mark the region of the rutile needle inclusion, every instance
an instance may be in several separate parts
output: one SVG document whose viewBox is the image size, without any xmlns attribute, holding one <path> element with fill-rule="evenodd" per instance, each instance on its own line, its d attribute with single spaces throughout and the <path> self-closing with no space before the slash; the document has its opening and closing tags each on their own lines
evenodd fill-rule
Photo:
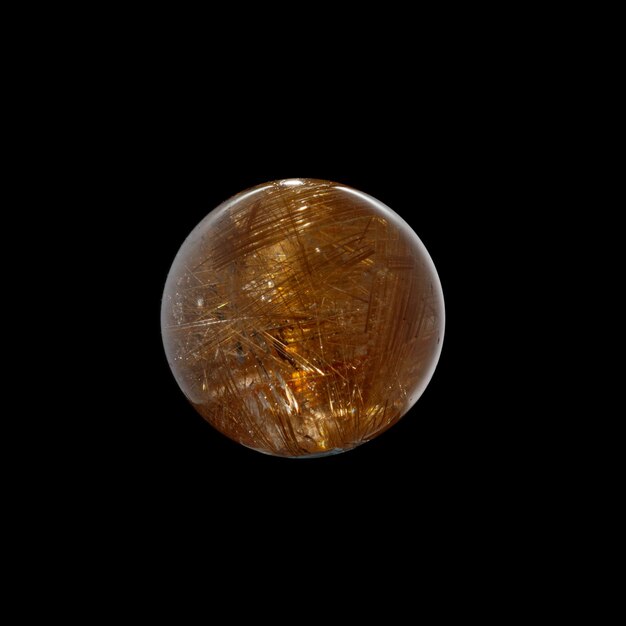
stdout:
<svg viewBox="0 0 626 626">
<path fill-rule="evenodd" d="M 193 230 L 177 254 L 166 281 L 162 305 L 162 334 L 168 362 L 182 391 L 200 414 L 219 431 L 243 445 L 264 453 L 287 457 L 308 457 L 342 452 L 374 438 L 398 421 L 420 397 L 432 375 L 441 351 L 444 329 L 444 306 L 440 282 L 432 260 L 419 238 L 396 213 L 371 196 L 337 183 L 308 179 L 290 179 L 263 184 L 238 194 L 215 209 Z"/>
</svg>

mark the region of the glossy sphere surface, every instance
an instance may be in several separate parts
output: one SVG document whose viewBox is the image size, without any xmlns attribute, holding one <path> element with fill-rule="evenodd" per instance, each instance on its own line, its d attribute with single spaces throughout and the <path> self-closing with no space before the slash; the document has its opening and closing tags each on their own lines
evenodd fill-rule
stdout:
<svg viewBox="0 0 626 626">
<path fill-rule="evenodd" d="M 329 454 L 348 450 L 378 435 L 399 420 L 418 399 L 431 378 L 441 350 L 444 327 L 444 307 L 440 283 L 433 262 L 418 237 L 400 217 L 376 199 L 341 184 L 309 179 L 291 179 L 267 183 L 241 193 L 216 208 L 194 229 L 180 249 L 167 278 L 162 305 L 162 333 L 167 358 L 179 386 L 198 412 L 218 430 L 241 444 L 264 453 L 292 457 Z"/>
</svg>

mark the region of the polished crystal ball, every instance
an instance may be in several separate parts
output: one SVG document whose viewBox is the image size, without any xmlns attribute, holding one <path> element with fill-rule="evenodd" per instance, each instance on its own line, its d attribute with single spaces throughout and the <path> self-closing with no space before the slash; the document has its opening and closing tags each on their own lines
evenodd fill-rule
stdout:
<svg viewBox="0 0 626 626">
<path fill-rule="evenodd" d="M 430 381 L 441 351 L 444 328 L 444 306 L 440 282 L 434 264 L 420 239 L 401 217 L 373 197 L 341 184 L 313 179 L 288 179 L 259 185 L 229 199 L 206 216 L 183 242 L 167 277 L 162 304 L 162 336 L 169 365 L 186 398 L 209 423 L 231 439 L 257 451 L 284 457 L 318 456 L 346 451 L 376 437 L 395 423 L 413 406 Z"/>
</svg>

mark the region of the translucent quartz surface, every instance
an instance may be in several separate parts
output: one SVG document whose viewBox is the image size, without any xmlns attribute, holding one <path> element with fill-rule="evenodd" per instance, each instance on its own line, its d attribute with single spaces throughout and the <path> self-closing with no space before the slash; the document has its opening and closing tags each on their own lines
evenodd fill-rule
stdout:
<svg viewBox="0 0 626 626">
<path fill-rule="evenodd" d="M 444 328 L 444 307 L 440 283 L 433 263 L 419 238 L 399 216 L 371 196 L 339 184 L 312 179 L 291 179 L 267 183 L 241 193 L 216 208 L 194 229 L 180 249 L 167 278 L 162 305 L 162 333 L 167 358 L 179 386 L 197 411 L 214 427 L 237 442 L 264 453 L 290 457 L 330 454 L 348 450 L 376 436 L 398 421 L 418 399 L 431 378 L 441 350 Z"/>
</svg>

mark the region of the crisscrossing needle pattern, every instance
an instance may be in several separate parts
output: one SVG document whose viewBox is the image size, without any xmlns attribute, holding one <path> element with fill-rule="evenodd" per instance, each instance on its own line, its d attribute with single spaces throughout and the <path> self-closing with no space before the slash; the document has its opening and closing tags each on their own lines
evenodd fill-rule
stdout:
<svg viewBox="0 0 626 626">
<path fill-rule="evenodd" d="M 195 229 L 180 249 L 167 279 L 162 306 L 162 333 L 168 360 L 181 389 L 200 414 L 217 429 L 245 446 L 270 454 L 293 457 L 341 452 L 371 439 L 399 420 L 420 396 L 432 374 L 440 353 L 444 327 L 444 313 L 441 287 L 433 263 L 417 236 L 396 214 L 375 199 L 342 185 L 307 178 L 268 183 L 239 194 L 213 211 Z"/>
</svg>

